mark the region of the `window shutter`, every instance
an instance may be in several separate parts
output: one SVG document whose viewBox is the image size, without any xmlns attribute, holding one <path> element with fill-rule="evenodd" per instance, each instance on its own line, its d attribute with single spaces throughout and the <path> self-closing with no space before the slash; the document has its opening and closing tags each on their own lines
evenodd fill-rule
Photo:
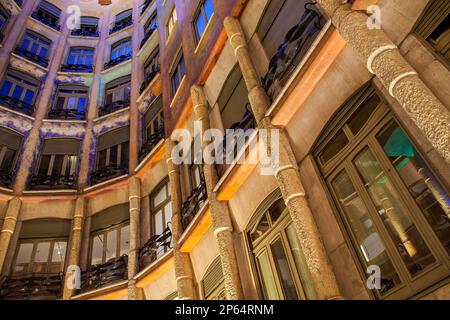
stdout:
<svg viewBox="0 0 450 320">
<path fill-rule="evenodd" d="M 56 138 L 52 139 L 48 139 L 44 140 L 43 146 L 41 154 L 44 155 L 59 155 L 78 154 L 80 149 L 81 141 L 77 139 L 63 139 Z"/>
<path fill-rule="evenodd" d="M 9 129 L 5 128 L 0 128 L 0 145 L 2 145 L 14 150 L 19 150 L 21 146 L 22 142 L 22 136 Z"/>
<path fill-rule="evenodd" d="M 49 13 L 57 17 L 59 17 L 61 13 L 61 11 L 59 8 L 52 4 L 46 1 L 42 1 L 40 5 L 39 6 L 40 9 L 44 10 Z"/>
<path fill-rule="evenodd" d="M 423 15 L 421 19 L 416 28 L 416 32 L 426 39 L 430 36 L 440 23 L 446 18 L 449 13 L 450 9 L 450 2 L 447 0 L 433 0 L 430 4 L 426 10 L 425 10 Z"/>
<path fill-rule="evenodd" d="M 91 232 L 103 229 L 122 223 L 129 220 L 129 204 L 125 203 L 108 208 L 94 215 L 91 220 Z"/>
<path fill-rule="evenodd" d="M 85 17 L 80 17 L 80 24 L 83 25 L 94 26 L 98 26 L 98 23 L 99 19 L 95 17 L 91 17 L 83 16 Z"/>
<path fill-rule="evenodd" d="M 208 297 L 224 280 L 224 277 L 221 262 L 220 256 L 218 256 L 211 264 L 207 270 L 203 279 L 202 280 L 202 285 L 204 296 L 204 297 Z"/>
<path fill-rule="evenodd" d="M 129 126 L 125 126 L 125 127 L 120 128 L 106 133 L 100 136 L 98 140 L 98 151 L 103 150 L 122 143 L 129 141 Z"/>
<path fill-rule="evenodd" d="M 122 12 L 116 15 L 116 22 L 118 22 L 127 18 L 131 16 L 132 16 L 132 9 L 128 9 L 128 10 Z"/>
<path fill-rule="evenodd" d="M 145 112 L 144 120 L 145 126 L 148 126 L 150 122 L 163 108 L 162 101 L 162 97 L 160 96 L 158 96 L 158 98 L 154 100 L 152 104 L 149 107 L 146 113 Z"/>
<path fill-rule="evenodd" d="M 43 219 L 38 219 L 26 221 L 23 222 L 20 232 L 20 239 L 45 238 L 51 238 L 68 237 L 70 233 L 71 225 L 71 220 L 48 218 Z"/>
</svg>

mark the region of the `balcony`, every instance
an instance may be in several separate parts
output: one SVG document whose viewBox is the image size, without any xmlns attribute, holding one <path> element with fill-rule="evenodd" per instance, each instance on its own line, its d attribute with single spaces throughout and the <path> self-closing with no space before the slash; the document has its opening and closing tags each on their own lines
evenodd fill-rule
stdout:
<svg viewBox="0 0 450 320">
<path fill-rule="evenodd" d="M 239 147 L 245 145 L 246 131 L 256 128 L 256 121 L 251 111 L 250 105 L 248 103 L 246 106 L 246 110 L 243 117 L 240 122 L 234 123 L 229 129 L 234 131 L 234 135 L 224 135 L 224 142 L 223 159 L 222 163 L 215 164 L 219 178 L 223 176 L 231 164 L 226 161 L 227 158 L 236 159 L 237 155 L 240 151 Z M 231 145 L 227 145 L 227 141 L 231 141 Z"/>
<path fill-rule="evenodd" d="M 116 58 L 111 60 L 103 65 L 105 70 L 117 65 L 123 62 L 131 59 L 131 53 L 129 54 L 122 55 Z"/>
<path fill-rule="evenodd" d="M 141 16 L 145 11 L 148 7 L 149 7 L 153 0 L 146 0 L 142 6 L 141 12 Z"/>
<path fill-rule="evenodd" d="M 268 71 L 262 80 L 267 93 L 273 101 L 281 91 L 298 65 L 303 59 L 322 28 L 323 28 L 325 19 L 318 11 L 306 6 L 306 10 L 299 23 L 288 31 L 284 38 L 284 42 L 280 44 L 276 53 L 270 60 Z"/>
<path fill-rule="evenodd" d="M 6 277 L 0 280 L 0 299 L 13 300 L 55 300 L 61 298 L 64 278 L 62 274 L 32 274 L 28 275 Z"/>
<path fill-rule="evenodd" d="M 61 66 L 61 71 L 66 72 L 71 72 L 88 73 L 92 73 L 93 71 L 93 67 L 92 65 L 76 64 L 65 64 Z"/>
<path fill-rule="evenodd" d="M 31 17 L 54 29 L 58 31 L 60 31 L 61 27 L 58 23 L 59 18 L 56 17 L 52 15 L 48 14 L 41 10 L 39 10 L 32 13 Z"/>
<path fill-rule="evenodd" d="M 156 22 L 155 21 L 146 33 L 145 33 L 144 37 L 141 42 L 140 47 L 141 50 L 142 48 L 147 41 L 155 31 L 158 27 L 158 23 Z"/>
<path fill-rule="evenodd" d="M 144 160 L 144 159 L 156 146 L 163 138 L 164 140 L 164 127 L 161 127 L 157 132 L 149 136 L 139 151 L 138 157 L 140 162 Z"/>
<path fill-rule="evenodd" d="M 68 109 L 51 109 L 48 114 L 48 119 L 65 120 L 84 120 L 86 119 L 86 115 L 85 111 L 81 111 Z"/>
<path fill-rule="evenodd" d="M 128 256 L 124 255 L 118 258 L 114 258 L 103 264 L 91 266 L 89 270 L 82 272 L 81 277 L 81 291 L 84 292 L 95 290 L 105 286 L 113 284 L 127 279 L 127 268 Z"/>
<path fill-rule="evenodd" d="M 10 172 L 5 171 L 1 169 L 0 170 L 0 187 L 9 188 L 11 187 L 12 183 L 12 178 L 13 174 Z"/>
<path fill-rule="evenodd" d="M 36 63 L 46 68 L 47 66 L 48 68 L 48 59 L 29 51 L 25 50 L 20 47 L 18 47 L 15 49 L 15 53 L 24 58 L 26 58 L 26 59 Z"/>
<path fill-rule="evenodd" d="M 112 165 L 108 165 L 99 169 L 91 174 L 91 178 L 90 179 L 91 185 L 93 185 L 101 183 L 126 174 L 128 173 L 128 168 L 119 166 L 119 165 L 114 164 Z"/>
<path fill-rule="evenodd" d="M 34 106 L 31 105 L 23 101 L 14 98 L 9 96 L 5 96 L 0 94 L 0 104 L 7 106 L 8 108 L 30 116 L 34 113 Z"/>
<path fill-rule="evenodd" d="M 132 17 L 130 15 L 129 17 L 120 21 L 117 21 L 114 25 L 110 30 L 110 34 L 112 34 L 126 28 L 127 27 L 132 25 L 133 23 Z"/>
<path fill-rule="evenodd" d="M 151 71 L 144 76 L 144 80 L 140 88 L 140 94 L 142 94 L 155 77 L 160 73 L 160 67 L 159 63 L 157 64 L 155 64 L 151 69 Z"/>
<path fill-rule="evenodd" d="M 139 251 L 139 262 L 140 270 L 145 268 L 154 262 L 162 256 L 172 248 L 171 241 L 172 243 L 172 235 L 171 228 L 167 227 L 162 234 L 151 237 L 143 247 Z"/>
<path fill-rule="evenodd" d="M 104 105 L 103 107 L 99 108 L 99 112 L 98 116 L 101 117 L 112 113 L 129 107 L 130 105 L 130 101 L 128 100 L 118 100 L 120 101 L 116 101 L 109 104 Z"/>
<path fill-rule="evenodd" d="M 71 34 L 72 36 L 89 37 L 99 37 L 99 33 L 96 27 L 89 26 L 85 26 L 81 25 L 79 29 L 76 29 L 72 30 Z"/>
<path fill-rule="evenodd" d="M 181 219 L 181 223 L 184 230 L 186 229 L 195 217 L 208 197 L 207 194 L 206 185 L 203 177 L 201 177 L 200 185 L 193 189 L 191 195 L 187 199 L 182 205 L 180 215 Z"/>
<path fill-rule="evenodd" d="M 75 175 L 63 176 L 65 175 L 35 175 L 31 177 L 30 186 L 30 190 L 51 190 L 72 189 L 76 189 L 77 181 L 77 176 Z"/>
</svg>

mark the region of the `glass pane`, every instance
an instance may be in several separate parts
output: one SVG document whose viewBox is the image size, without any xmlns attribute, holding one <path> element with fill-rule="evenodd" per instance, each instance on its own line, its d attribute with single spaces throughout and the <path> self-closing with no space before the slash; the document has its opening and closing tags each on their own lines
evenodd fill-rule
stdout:
<svg viewBox="0 0 450 320">
<path fill-rule="evenodd" d="M 61 242 L 55 242 L 54 245 L 52 257 L 52 262 L 64 262 L 66 253 L 67 246 L 67 242 Z"/>
<path fill-rule="evenodd" d="M 56 155 L 54 161 L 52 170 L 51 174 L 54 176 L 60 176 L 62 173 L 62 168 L 64 160 L 64 155 Z"/>
<path fill-rule="evenodd" d="M 400 197 L 389 179 L 376 159 L 367 147 L 355 158 L 354 162 L 358 170 L 366 188 L 383 222 L 387 229 L 411 275 L 417 275 L 424 269 L 435 262 L 435 259 L 418 231 L 407 210 L 400 201 Z"/>
<path fill-rule="evenodd" d="M 125 226 L 121 229 L 120 248 L 120 256 L 128 254 L 129 250 L 130 229 L 129 225 L 128 224 L 127 226 Z"/>
<path fill-rule="evenodd" d="M 405 185 L 426 219 L 443 245 L 450 256 L 450 199 L 449 195 L 444 189 L 420 156 L 404 131 L 393 121 L 378 135 L 378 139 L 385 153 L 398 173 Z"/>
<path fill-rule="evenodd" d="M 289 264 L 283 245 L 282 241 L 280 238 L 271 244 L 271 249 L 273 257 L 281 282 L 282 287 L 284 292 L 285 300 L 298 300 L 298 295 L 295 286 L 292 274 L 290 269 Z"/>
<path fill-rule="evenodd" d="M 204 4 L 204 8 L 207 20 L 209 21 L 214 11 L 214 9 L 213 5 L 212 0 L 206 0 Z"/>
<path fill-rule="evenodd" d="M 13 91 L 12 97 L 18 100 L 21 100 L 23 89 L 21 86 L 16 85 Z"/>
<path fill-rule="evenodd" d="M 67 109 L 76 109 L 76 97 L 70 96 L 72 97 L 68 97 L 67 102 Z"/>
<path fill-rule="evenodd" d="M 358 110 L 358 111 L 353 114 L 347 123 L 353 134 L 355 135 L 361 130 L 372 114 L 381 101 L 378 95 L 374 94 L 374 95 L 365 101 L 363 105 Z"/>
<path fill-rule="evenodd" d="M 172 206 L 170 201 L 165 207 L 164 211 L 165 213 L 165 220 L 164 229 L 167 228 L 169 222 L 171 222 L 172 216 Z"/>
<path fill-rule="evenodd" d="M 197 36 L 199 40 L 202 36 L 205 30 L 206 26 L 202 12 L 200 12 L 197 19 L 196 20 L 196 24 Z"/>
<path fill-rule="evenodd" d="M 94 236 L 92 246 L 92 248 L 91 265 L 95 265 L 100 264 L 103 262 L 103 250 L 104 236 L 105 235 L 102 234 Z"/>
<path fill-rule="evenodd" d="M 163 225 L 162 214 L 163 216 L 162 210 L 160 210 L 154 214 L 154 225 L 155 235 L 159 235 L 162 234 L 164 228 Z"/>
<path fill-rule="evenodd" d="M 278 200 L 268 209 L 272 223 L 275 223 L 284 211 L 286 208 L 286 206 L 284 201 L 282 198 Z"/>
<path fill-rule="evenodd" d="M 68 64 L 73 64 L 71 65 L 75 64 L 75 58 L 77 58 L 73 55 L 70 55 L 68 60 Z"/>
<path fill-rule="evenodd" d="M 0 165 L 0 169 L 6 171 L 4 172 L 9 172 L 12 168 L 14 161 L 16 153 L 16 151 L 8 148 L 7 147 L 2 161 Z"/>
<path fill-rule="evenodd" d="M 49 257 L 50 243 L 51 242 L 43 242 L 37 244 L 36 253 L 35 252 L 34 262 L 48 262 Z"/>
<path fill-rule="evenodd" d="M 48 170 L 51 158 L 51 156 L 49 155 L 42 155 L 38 172 L 39 175 L 43 176 L 47 176 L 48 174 Z"/>
<path fill-rule="evenodd" d="M 118 147 L 117 145 L 110 148 L 110 158 L 109 156 L 110 165 L 117 164 L 118 164 L 118 157 L 117 159 L 118 151 Z"/>
<path fill-rule="evenodd" d="M 0 94 L 4 96 L 8 96 L 11 88 L 12 87 L 12 83 L 10 82 L 11 81 L 5 80 L 2 86 L 2 88 L 0 92 Z"/>
<path fill-rule="evenodd" d="M 400 283 L 400 280 L 386 251 L 383 243 L 367 211 L 366 206 L 357 193 L 347 173 L 343 171 L 333 179 L 332 186 L 338 198 L 337 200 L 344 211 L 345 217 L 357 242 L 357 247 L 364 257 L 366 267 L 370 265 L 377 265 L 380 267 L 382 276 L 381 282 L 382 288 L 380 292 L 382 295 Z"/>
<path fill-rule="evenodd" d="M 32 90 L 27 89 L 23 100 L 24 102 L 31 105 L 33 103 L 34 93 Z"/>
<path fill-rule="evenodd" d="M 261 218 L 260 220 L 250 232 L 250 237 L 253 242 L 262 236 L 263 236 L 265 232 L 269 230 L 270 226 L 269 225 L 268 219 L 266 214 L 264 214 Z"/>
<path fill-rule="evenodd" d="M 345 131 L 340 130 L 325 147 L 323 151 L 320 153 L 319 158 L 321 164 L 325 164 L 340 152 L 347 144 L 349 142 L 344 132 Z"/>
<path fill-rule="evenodd" d="M 265 299 L 269 300 L 276 300 L 281 299 L 278 292 L 275 281 L 274 274 L 270 265 L 269 259 L 266 251 L 264 251 L 256 258 L 258 270 L 261 278 Z"/>
<path fill-rule="evenodd" d="M 154 197 L 154 201 L 153 206 L 156 207 L 160 205 L 160 204 L 166 200 L 166 187 L 168 186 L 164 185 L 166 186 L 162 187 Z"/>
<path fill-rule="evenodd" d="M 29 263 L 31 260 L 31 256 L 33 248 L 33 244 L 31 243 L 21 243 L 20 246 L 16 261 L 17 264 L 22 263 Z"/>
<path fill-rule="evenodd" d="M 107 237 L 106 256 L 106 261 L 108 261 L 113 258 L 116 258 L 117 254 L 117 229 L 113 230 L 112 230 L 107 233 Z"/>
</svg>

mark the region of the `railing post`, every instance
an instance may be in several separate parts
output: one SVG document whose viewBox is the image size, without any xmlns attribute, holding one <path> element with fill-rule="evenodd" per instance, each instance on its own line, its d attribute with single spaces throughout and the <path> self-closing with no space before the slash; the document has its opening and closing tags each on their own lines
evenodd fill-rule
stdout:
<svg viewBox="0 0 450 320">
<path fill-rule="evenodd" d="M 228 300 L 243 300 L 244 296 L 240 278 L 238 265 L 233 238 L 233 227 L 227 202 L 217 200 L 217 194 L 213 191 L 218 181 L 216 168 L 208 158 L 207 161 L 203 166 L 206 186 L 211 213 L 213 230 L 218 244 L 224 276 L 226 295 Z M 196 120 L 200 122 L 201 128 L 200 136 L 203 136 L 204 132 L 210 129 L 209 110 L 206 98 L 202 87 L 194 85 L 191 89 L 191 95 L 193 103 Z M 202 139 L 202 149 L 207 148 L 207 142 Z"/>
<path fill-rule="evenodd" d="M 237 18 L 227 17 L 224 21 L 224 26 L 230 42 L 236 56 L 246 84 L 253 113 L 260 128 L 268 130 L 279 130 L 279 163 L 273 162 L 275 158 L 271 157 L 272 165 L 275 169 L 275 177 L 281 190 L 285 203 L 288 208 L 310 271 L 312 282 L 319 300 L 342 298 L 335 276 L 329 261 L 311 210 L 308 204 L 304 188 L 300 179 L 299 170 L 294 154 L 285 130 L 276 128 L 271 124 L 271 119 L 265 115 L 270 106 L 270 100 L 262 86 L 247 45 L 247 41 Z M 271 141 L 264 141 L 267 150 L 272 150 Z"/>
</svg>

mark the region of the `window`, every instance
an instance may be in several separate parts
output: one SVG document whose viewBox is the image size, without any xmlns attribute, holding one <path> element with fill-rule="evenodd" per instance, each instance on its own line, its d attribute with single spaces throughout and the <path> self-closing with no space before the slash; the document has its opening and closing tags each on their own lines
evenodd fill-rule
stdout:
<svg viewBox="0 0 450 320">
<path fill-rule="evenodd" d="M 164 127 L 163 114 L 162 105 L 162 101 L 161 97 L 158 97 L 156 102 L 152 105 L 146 113 L 144 118 L 145 130 L 145 139 L 148 139 L 154 135 L 159 133 Z"/>
<path fill-rule="evenodd" d="M 126 76 L 115 80 L 107 84 L 106 87 L 105 105 L 111 105 L 117 103 L 121 103 L 128 106 L 130 100 L 131 88 L 131 76 Z"/>
<path fill-rule="evenodd" d="M 84 114 L 85 108 L 87 104 L 88 94 L 88 87 L 79 86 L 61 85 L 58 89 L 57 99 L 54 108 L 56 110 L 66 110 L 77 111 L 80 113 Z"/>
<path fill-rule="evenodd" d="M 70 65 L 82 65 L 92 67 L 93 63 L 94 55 L 94 49 L 92 48 L 71 48 L 67 62 Z"/>
<path fill-rule="evenodd" d="M 108 167 L 120 168 L 125 169 L 128 167 L 129 143 L 129 127 L 122 127 L 124 128 L 117 129 L 100 136 L 99 140 L 97 160 L 97 170 Z"/>
<path fill-rule="evenodd" d="M 446 0 L 431 0 L 424 12 L 416 27 L 416 32 L 424 39 L 443 57 L 450 63 L 450 2 Z"/>
<path fill-rule="evenodd" d="M 34 33 L 28 30 L 23 37 L 22 42 L 20 46 L 20 50 L 28 52 L 38 56 L 43 59 L 47 59 L 48 58 L 51 42 L 51 41 L 47 39 L 40 35 Z"/>
<path fill-rule="evenodd" d="M 157 14 L 158 13 L 154 12 L 147 21 L 144 26 L 144 33 L 145 35 L 153 33 L 154 29 L 155 31 L 158 26 L 157 19 Z"/>
<path fill-rule="evenodd" d="M 304 299 L 306 295 L 310 299 L 314 298 L 314 290 L 309 287 L 308 283 L 310 283 L 307 265 L 298 239 L 280 191 L 276 190 L 261 204 L 251 222 L 247 231 L 248 240 L 254 257 L 255 266 L 258 276 L 260 289 L 265 300 L 291 300 Z"/>
<path fill-rule="evenodd" d="M 194 19 L 194 28 L 197 42 L 198 40 L 199 42 L 204 33 L 206 29 L 207 25 L 211 18 L 214 12 L 214 8 L 213 5 L 212 0 L 201 0 L 198 10 Z"/>
<path fill-rule="evenodd" d="M 58 177 L 62 176 L 67 178 L 76 174 L 76 169 L 78 161 L 78 155 L 80 147 L 80 141 L 75 139 L 46 139 L 44 141 L 40 159 L 36 174 L 40 176 L 53 176 Z"/>
<path fill-rule="evenodd" d="M 226 295 L 225 290 L 224 279 L 220 256 L 218 256 L 211 264 L 208 268 L 201 282 L 201 284 L 203 295 L 206 300 L 226 300 Z"/>
<path fill-rule="evenodd" d="M 98 23 L 99 19 L 95 17 L 91 17 L 83 16 L 81 17 L 80 18 L 80 27 L 81 28 L 72 30 L 72 35 L 77 36 L 82 36 L 97 37 L 99 36 L 98 29 Z"/>
<path fill-rule="evenodd" d="M 111 60 L 114 60 L 123 56 L 131 56 L 132 47 L 131 46 L 131 40 L 132 39 L 128 38 L 117 43 L 112 46 L 111 55 Z"/>
<path fill-rule="evenodd" d="M 90 265 L 94 266 L 95 265 L 103 264 L 109 261 L 114 260 L 124 255 L 127 255 L 129 250 L 129 223 L 128 221 L 119 225 L 100 231 L 94 232 L 91 237 L 91 261 Z"/>
<path fill-rule="evenodd" d="M 184 77 L 186 73 L 185 64 L 183 54 L 181 54 L 179 58 L 171 75 L 172 94 L 175 95 L 179 88 Z"/>
<path fill-rule="evenodd" d="M 22 143 L 22 136 L 15 132 L 7 128 L 0 127 L 0 186 L 6 187 L 10 187 L 12 178 L 12 171 L 14 168 L 17 160 L 17 156 L 18 152 L 21 147 Z"/>
<path fill-rule="evenodd" d="M 118 31 L 123 29 L 133 24 L 132 17 L 132 9 L 128 9 L 116 15 L 115 21 L 114 25 L 110 31 L 110 35 L 111 34 Z"/>
<path fill-rule="evenodd" d="M 158 48 L 154 50 L 146 61 L 144 65 L 144 80 L 141 86 L 140 91 L 141 94 L 152 82 L 155 77 L 160 71 L 159 50 L 159 46 Z"/>
<path fill-rule="evenodd" d="M 172 11 L 166 24 L 166 29 L 167 39 L 170 37 L 176 25 L 177 21 L 177 17 L 176 8 L 174 7 Z"/>
<path fill-rule="evenodd" d="M 37 11 L 32 14 L 32 17 L 57 30 L 60 30 L 60 26 L 58 25 L 58 21 L 61 14 L 61 10 L 60 9 L 49 2 L 45 1 L 41 1 L 37 10 Z"/>
<path fill-rule="evenodd" d="M 153 235 L 159 235 L 163 234 L 164 230 L 171 224 L 172 214 L 171 192 L 168 179 L 165 179 L 156 189 L 150 196 L 150 209 L 152 217 L 152 231 Z M 166 247 L 160 247 L 161 251 L 157 252 L 157 258 L 161 257 L 169 248 L 165 246 Z M 170 246 L 172 248 L 172 242 Z"/>
<path fill-rule="evenodd" d="M 12 98 L 13 101 L 19 101 L 31 107 L 34 104 L 39 84 L 39 81 L 27 75 L 17 71 L 13 70 L 8 70 L 7 75 L 2 85 L 0 90 L 0 94 L 3 98 L 8 97 Z"/>
<path fill-rule="evenodd" d="M 403 130 L 388 111 L 385 104 L 371 86 L 362 89 L 343 107 L 343 111 L 336 117 L 342 121 L 325 130 L 327 137 L 320 141 L 315 154 L 340 214 L 364 268 L 370 265 L 379 265 L 382 273 L 382 289 L 376 292 L 376 296 L 382 298 L 408 298 L 450 274 L 447 264 L 450 252 L 450 220 L 448 214 L 450 206 L 449 195 Z"/>
</svg>

